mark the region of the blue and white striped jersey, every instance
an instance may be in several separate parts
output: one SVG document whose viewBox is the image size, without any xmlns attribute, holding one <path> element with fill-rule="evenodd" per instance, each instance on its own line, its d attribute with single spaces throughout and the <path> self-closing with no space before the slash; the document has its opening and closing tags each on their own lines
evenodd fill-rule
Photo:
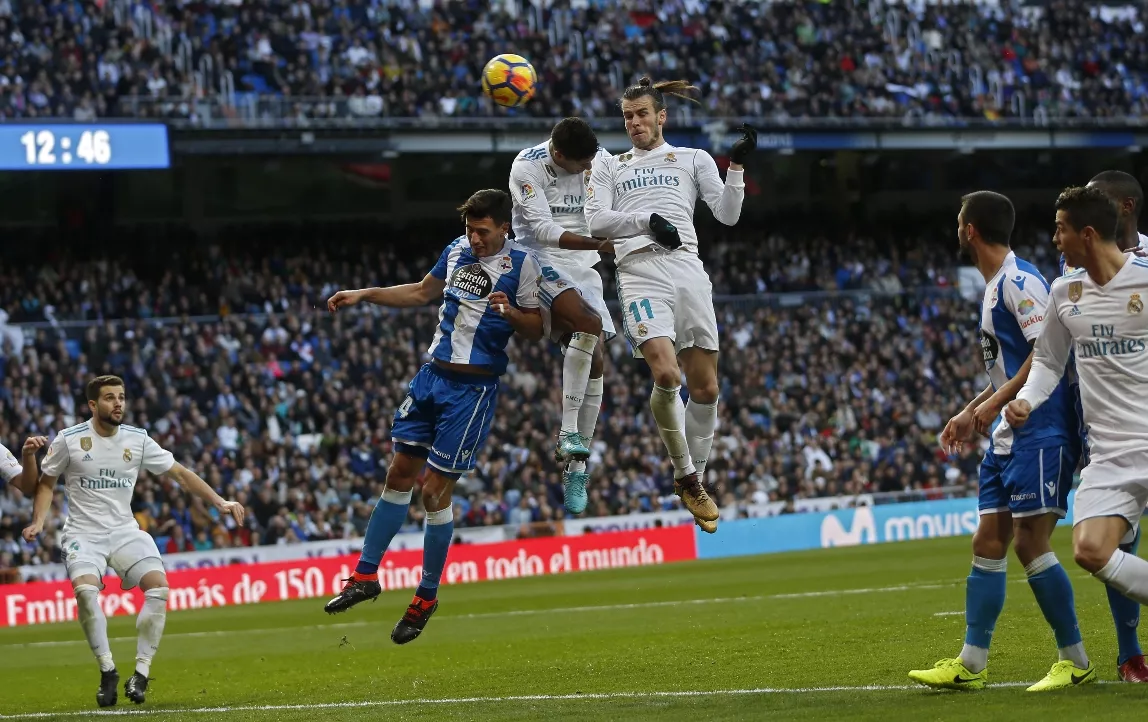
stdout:
<svg viewBox="0 0 1148 722">
<path fill-rule="evenodd" d="M 539 308 L 538 291 L 541 269 L 535 257 L 523 247 L 508 239 L 499 254 L 481 258 L 473 254 L 467 237 L 461 235 L 445 249 L 431 272 L 433 276 L 445 282 L 444 299 L 439 312 L 439 325 L 428 352 L 433 358 L 444 362 L 480 366 L 493 373 L 500 375 L 505 372 L 508 362 L 506 347 L 514 331 L 510 323 L 488 304 L 487 298 L 495 291 L 503 291 L 517 308 Z"/>
<path fill-rule="evenodd" d="M 1042 330 L 1049 296 L 1049 285 L 1034 265 L 1009 253 L 997 274 L 986 285 L 981 317 L 980 334 L 983 359 L 994 390 L 998 389 L 1019 372 L 1029 357 L 1034 342 Z M 994 423 L 992 437 L 994 454 L 1007 455 L 1024 448 L 1040 448 L 1070 441 L 1076 437 L 1077 423 L 1071 397 L 1063 380 L 1047 403 L 1036 411 L 1022 430 L 1014 430 L 1006 425 L 1001 414 Z"/>
</svg>

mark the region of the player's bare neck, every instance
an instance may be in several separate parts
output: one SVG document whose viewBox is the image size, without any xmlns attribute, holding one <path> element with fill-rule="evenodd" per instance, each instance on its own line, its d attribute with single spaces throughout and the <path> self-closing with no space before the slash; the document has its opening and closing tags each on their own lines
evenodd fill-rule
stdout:
<svg viewBox="0 0 1148 722">
<path fill-rule="evenodd" d="M 1095 253 L 1086 258 L 1083 265 L 1090 279 L 1100 287 L 1106 286 L 1131 259 L 1115 244 L 1106 244 Z"/>
<path fill-rule="evenodd" d="M 976 265 L 987 283 L 1000 271 L 1008 254 L 1012 252 L 1010 247 L 991 244 L 981 244 L 976 254 Z"/>
</svg>

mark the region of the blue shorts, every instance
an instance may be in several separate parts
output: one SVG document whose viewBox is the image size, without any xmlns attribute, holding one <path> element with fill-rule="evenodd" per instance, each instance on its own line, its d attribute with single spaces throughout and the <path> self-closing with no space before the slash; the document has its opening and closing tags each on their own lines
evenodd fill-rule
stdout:
<svg viewBox="0 0 1148 722">
<path fill-rule="evenodd" d="M 460 475 L 475 468 L 477 455 L 488 437 L 498 397 L 499 382 L 496 376 L 459 373 L 428 363 L 423 366 L 409 384 L 407 396 L 396 412 L 392 427 L 392 438 L 398 451 L 427 459 L 429 464 L 448 475 Z"/>
<path fill-rule="evenodd" d="M 1062 518 L 1066 516 L 1068 495 L 1072 486 L 1078 455 L 1073 446 L 1067 444 L 1039 449 L 1024 449 L 1007 456 L 999 456 L 990 449 L 986 454 L 980 467 L 979 480 L 979 514 L 1010 512 L 1015 518 L 1054 513 Z"/>
</svg>

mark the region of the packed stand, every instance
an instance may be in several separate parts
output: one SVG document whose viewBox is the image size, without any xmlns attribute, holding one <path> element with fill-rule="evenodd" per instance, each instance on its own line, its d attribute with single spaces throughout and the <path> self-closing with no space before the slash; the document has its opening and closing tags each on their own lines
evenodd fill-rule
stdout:
<svg viewBox="0 0 1148 722">
<path fill-rule="evenodd" d="M 297 119 L 323 118 L 479 116 L 500 112 L 480 94 L 479 70 L 490 57 L 506 51 L 532 59 L 541 77 L 539 97 L 515 114 L 610 116 L 621 87 L 641 74 L 689 78 L 703 87 L 701 115 L 785 119 L 919 116 L 929 119 L 1031 117 L 1038 107 L 1050 117 L 1136 117 L 1145 111 L 1148 48 L 1136 8 L 1068 1 L 991 3 L 717 2 L 686 0 L 557 4 L 536 11 L 530 3 L 449 2 L 432 4 L 375 0 L 282 0 L 131 3 L 127 0 L 87 3 L 76 0 L 0 0 L 0 106 L 7 117 L 159 116 L 202 119 L 230 107 L 232 115 Z M 529 8 L 513 17 L 507 7 Z"/>
<path fill-rule="evenodd" d="M 40 321 L 18 354 L 6 334 L 0 345 L 0 441 L 15 451 L 28 434 L 54 432 L 86 417 L 84 382 L 97 372 L 117 372 L 127 383 L 130 423 L 141 426 L 224 495 L 243 501 L 250 514 L 240 530 L 166 480 L 141 476 L 134 501 L 135 517 L 167 553 L 242 545 L 284 544 L 361 535 L 383 487 L 391 448 L 388 427 L 435 329 L 434 308 L 394 312 L 376 309 L 331 315 L 315 310 L 334 289 L 411 281 L 421 277 L 434 260 L 372 249 L 287 256 L 253 245 L 231 257 L 216 248 L 177 257 L 181 275 L 134 268 L 128 257 L 95 262 L 64 259 L 22 274 L 9 265 L 0 284 L 11 321 Z M 818 295 L 803 305 L 779 303 L 777 296 L 724 301 L 717 306 L 726 350 L 721 363 L 721 421 L 707 478 L 728 514 L 749 504 L 802 498 L 966 485 L 971 494 L 978 452 L 947 460 L 934 442 L 945 420 L 985 383 L 974 352 L 976 306 L 942 289 L 926 292 Z M 560 472 L 550 458 L 560 409 L 561 357 L 549 344 L 515 341 L 499 414 L 477 471 L 461 480 L 454 500 L 458 526 L 517 524 L 563 518 Z M 630 359 L 625 341 L 617 338 L 609 347 L 606 399 L 593 448 L 590 516 L 676 508 L 670 467 L 648 415 L 648 370 Z M 856 251 L 842 247 L 831 264 L 829 243 L 811 238 L 780 265 L 743 263 L 750 247 L 758 260 L 773 256 L 767 243 L 734 243 L 731 237 L 713 246 L 714 258 L 738 258 L 756 277 L 750 282 L 711 263 L 719 290 L 745 292 L 744 285 L 782 291 L 839 287 L 891 290 L 884 286 L 920 287 L 931 271 L 910 250 L 913 240 L 891 246 L 892 255 L 861 265 Z M 30 503 L 10 488 L 0 495 L 0 566 L 58 561 L 58 550 L 23 544 L 18 534 L 29 518 Z M 217 316 L 158 324 L 153 317 L 202 313 Z M 66 510 L 63 493 L 57 493 L 53 525 Z M 423 514 L 415 507 L 408 522 L 417 527 Z M 932 269 L 932 274 L 951 278 L 951 269 Z M 68 318 L 94 321 L 74 327 Z"/>
</svg>

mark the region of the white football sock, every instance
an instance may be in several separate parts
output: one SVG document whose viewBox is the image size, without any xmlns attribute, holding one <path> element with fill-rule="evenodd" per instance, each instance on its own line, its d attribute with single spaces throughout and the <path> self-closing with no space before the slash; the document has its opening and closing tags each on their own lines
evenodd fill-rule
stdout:
<svg viewBox="0 0 1148 722">
<path fill-rule="evenodd" d="M 684 430 L 685 422 L 685 408 L 680 395 L 680 386 L 670 389 L 663 388 L 655 384 L 651 396 L 650 407 L 661 437 L 665 445 L 675 470 L 675 479 L 680 479 L 696 471 L 691 458 Z"/>
<path fill-rule="evenodd" d="M 566 433 L 577 432 L 579 427 L 579 415 L 586 393 L 594 350 L 598 341 L 597 337 L 585 333 L 574 332 L 565 350 L 562 377 L 563 406 L 561 432 Z"/>
<path fill-rule="evenodd" d="M 714 437 L 717 421 L 717 402 L 710 404 L 697 403 L 691 398 L 685 406 L 685 433 L 690 454 L 699 476 L 704 475 Z"/>
<path fill-rule="evenodd" d="M 602 377 L 589 379 L 581 408 L 578 417 L 578 431 L 585 439 L 589 440 L 593 438 L 602 405 L 604 389 L 604 381 Z"/>
<path fill-rule="evenodd" d="M 969 671 L 975 674 L 978 674 L 987 667 L 987 662 L 989 651 L 988 649 L 972 645 L 965 643 L 959 655 L 960 660 Z"/>
<path fill-rule="evenodd" d="M 1112 555 L 1108 563 L 1093 576 L 1115 589 L 1125 596 L 1138 602 L 1143 605 L 1148 603 L 1148 561 L 1117 549 Z"/>
<path fill-rule="evenodd" d="M 157 650 L 164 629 L 166 618 L 166 609 L 169 592 L 168 587 L 158 587 L 145 591 L 143 606 L 138 616 L 136 625 L 138 633 L 136 665 L 136 671 L 146 677 L 150 671 L 150 665 Z"/>
<path fill-rule="evenodd" d="M 101 671 L 109 671 L 115 668 L 107 633 L 107 619 L 98 601 L 99 590 L 97 586 L 86 584 L 76 586 L 74 591 L 78 604 L 79 621 L 92 651 L 99 663 Z"/>
</svg>

